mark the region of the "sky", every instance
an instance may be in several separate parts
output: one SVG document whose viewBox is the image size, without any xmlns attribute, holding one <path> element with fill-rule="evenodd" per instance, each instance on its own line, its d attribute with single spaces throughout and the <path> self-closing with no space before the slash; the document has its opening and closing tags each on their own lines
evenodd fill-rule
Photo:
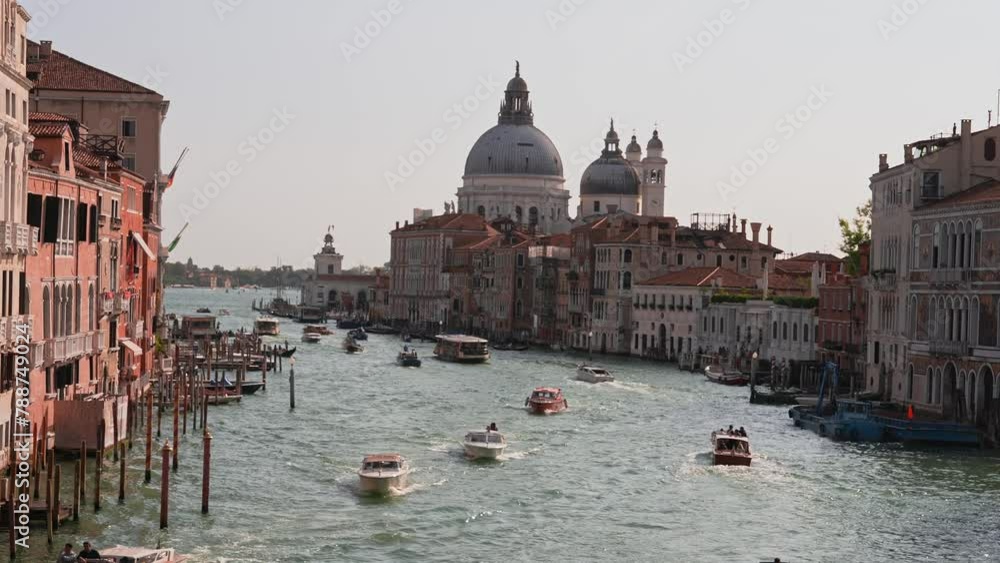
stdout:
<svg viewBox="0 0 1000 563">
<path fill-rule="evenodd" d="M 536 126 L 550 136 L 561 154 L 575 211 L 582 170 L 597 156 L 611 116 L 624 141 L 634 132 L 644 147 L 656 124 L 668 159 L 665 213 L 686 225 L 694 212 L 732 213 L 774 227 L 774 245 L 788 252 L 837 251 L 839 217 L 850 216 L 868 197 L 868 177 L 877 169 L 878 153 L 888 153 L 890 165 L 901 162 L 903 143 L 946 132 L 962 118 L 972 118 L 974 130 L 986 127 L 988 109 L 997 117 L 999 87 L 994 22 L 1000 20 L 1000 3 L 990 1 L 894 0 L 807 3 L 800 0 L 506 0 L 500 3 L 474 0 L 101 0 L 21 0 L 33 17 L 29 37 L 52 40 L 54 49 L 139 83 L 152 69 L 163 77 L 158 89 L 171 103 L 163 131 L 162 162 L 168 168 L 185 146 L 191 149 L 163 203 L 165 240 L 190 223 L 171 259 L 193 258 L 198 265 L 308 267 L 330 224 L 346 266 L 383 264 L 389 257 L 389 231 L 421 207 L 443 212 L 443 202 L 455 200 L 468 150 L 492 124 L 516 59 L 531 91 Z"/>
</svg>

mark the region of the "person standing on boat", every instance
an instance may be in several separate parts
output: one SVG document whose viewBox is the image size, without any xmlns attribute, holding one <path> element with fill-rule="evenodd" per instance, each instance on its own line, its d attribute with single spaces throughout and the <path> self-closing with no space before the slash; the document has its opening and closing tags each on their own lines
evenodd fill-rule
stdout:
<svg viewBox="0 0 1000 563">
<path fill-rule="evenodd" d="M 73 552 L 72 545 L 71 543 L 66 543 L 62 552 L 58 555 L 56 563 L 77 563 L 78 558 L 77 554 Z"/>
<path fill-rule="evenodd" d="M 101 556 L 97 550 L 93 549 L 90 543 L 85 541 L 83 544 L 83 549 L 78 553 L 78 558 L 85 561 L 100 560 Z"/>
</svg>

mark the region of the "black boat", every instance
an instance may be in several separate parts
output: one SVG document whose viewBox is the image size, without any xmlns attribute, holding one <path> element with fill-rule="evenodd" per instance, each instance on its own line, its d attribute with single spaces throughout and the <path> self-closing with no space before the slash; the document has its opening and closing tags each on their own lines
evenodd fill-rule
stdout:
<svg viewBox="0 0 1000 563">
<path fill-rule="evenodd" d="M 379 324 L 375 324 L 370 326 L 366 328 L 366 331 L 373 334 L 392 335 L 399 333 L 399 330 L 385 325 Z"/>
<path fill-rule="evenodd" d="M 397 363 L 404 367 L 421 367 L 421 361 L 418 356 L 416 350 L 408 346 L 404 346 L 402 351 L 397 355 Z"/>
<path fill-rule="evenodd" d="M 293 356 L 296 351 L 296 347 L 292 347 L 284 349 L 276 349 L 275 353 L 282 358 L 289 358 Z"/>
<path fill-rule="evenodd" d="M 349 331 L 348 335 L 352 338 L 357 341 L 363 341 L 368 339 L 367 333 L 364 328 L 359 327 Z"/>
<path fill-rule="evenodd" d="M 344 329 L 352 329 L 361 328 L 362 324 L 358 321 L 347 319 L 338 319 L 336 323 L 337 328 Z"/>
<path fill-rule="evenodd" d="M 202 307 L 197 309 L 196 308 L 196 312 L 201 314 L 212 313 L 210 309 L 206 307 Z"/>
<path fill-rule="evenodd" d="M 214 380 L 206 382 L 206 386 L 209 390 L 213 389 L 223 388 L 227 391 L 236 392 L 236 385 L 233 381 L 229 380 L 227 376 L 223 376 L 221 380 Z M 250 382 L 244 381 L 242 384 L 241 395 L 251 395 L 255 393 L 263 387 L 263 382 Z"/>
</svg>

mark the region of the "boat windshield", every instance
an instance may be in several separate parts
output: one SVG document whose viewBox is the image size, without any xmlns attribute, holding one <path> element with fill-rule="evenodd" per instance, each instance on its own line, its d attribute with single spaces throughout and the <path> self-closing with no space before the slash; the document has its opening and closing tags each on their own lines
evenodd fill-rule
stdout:
<svg viewBox="0 0 1000 563">
<path fill-rule="evenodd" d="M 376 461 L 372 462 L 365 462 L 363 468 L 365 470 L 392 470 L 399 469 L 399 462 L 395 461 Z"/>
<path fill-rule="evenodd" d="M 545 399 L 555 399 L 555 393 L 547 391 L 535 391 L 532 398 Z"/>
<path fill-rule="evenodd" d="M 492 432 L 487 434 L 483 432 L 475 432 L 467 434 L 467 441 L 479 443 L 502 443 L 504 438 L 498 433 Z"/>
<path fill-rule="evenodd" d="M 725 450 L 734 453 L 740 453 L 745 454 L 749 453 L 749 444 L 746 442 L 741 440 L 723 439 L 719 439 L 716 443 L 716 450 Z"/>
</svg>

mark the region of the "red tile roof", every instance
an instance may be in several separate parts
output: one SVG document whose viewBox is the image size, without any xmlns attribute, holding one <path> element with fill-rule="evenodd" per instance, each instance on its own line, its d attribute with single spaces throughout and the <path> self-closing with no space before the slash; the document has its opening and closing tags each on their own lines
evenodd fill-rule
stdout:
<svg viewBox="0 0 1000 563">
<path fill-rule="evenodd" d="M 29 63 L 27 69 L 34 82 L 37 89 L 92 91 L 140 94 L 157 94 L 155 91 L 84 63 L 57 51 L 53 50 L 49 56 Z M 37 48 L 37 43 L 29 41 L 29 45 Z"/>
<path fill-rule="evenodd" d="M 720 287 L 729 288 L 751 289 L 756 288 L 756 280 L 751 277 L 718 267 L 694 267 L 662 275 L 639 283 L 638 285 L 649 286 L 676 286 L 699 287 L 708 286 L 718 282 Z"/>
<path fill-rule="evenodd" d="M 921 213 L 927 211 L 932 211 L 940 209 L 994 202 L 1000 201 L 1000 182 L 995 180 L 991 180 L 923 206 L 917 209 L 915 213 Z"/>
<path fill-rule="evenodd" d="M 29 112 L 29 122 L 36 121 L 67 122 L 65 123 L 75 122 L 74 118 L 61 114 L 50 112 Z"/>
<path fill-rule="evenodd" d="M 831 254 L 819 252 L 809 252 L 807 253 L 803 253 L 788 259 L 788 261 L 798 261 L 821 262 L 840 262 L 844 259 Z"/>
<path fill-rule="evenodd" d="M 37 138 L 42 137 L 62 137 L 69 127 L 68 123 L 46 122 L 39 122 L 31 121 L 29 124 L 29 130 L 30 134 Z"/>
<path fill-rule="evenodd" d="M 482 217 L 477 214 L 442 214 L 444 215 L 433 216 L 418 222 L 401 227 L 392 232 L 406 232 L 428 230 L 451 230 L 482 231 L 489 234 L 495 234 L 497 231 L 490 226 Z"/>
</svg>

